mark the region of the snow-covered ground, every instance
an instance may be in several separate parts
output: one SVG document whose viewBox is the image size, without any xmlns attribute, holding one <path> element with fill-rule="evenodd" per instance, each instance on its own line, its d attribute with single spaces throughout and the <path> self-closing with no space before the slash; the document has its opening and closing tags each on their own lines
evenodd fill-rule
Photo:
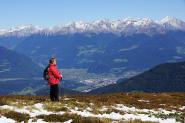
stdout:
<svg viewBox="0 0 185 123">
<path fill-rule="evenodd" d="M 3 117 L 5 116 L 0 116 L 0 123 L 16 123 L 16 121 L 9 118 Z"/>
<path fill-rule="evenodd" d="M 75 113 L 84 117 L 91 117 L 106 118 L 114 120 L 131 120 L 140 119 L 142 121 L 151 121 L 163 123 L 177 123 L 175 119 L 167 119 L 157 118 L 153 116 L 150 116 L 146 114 L 140 114 L 144 112 L 145 113 L 153 113 L 157 114 L 158 113 L 162 113 L 166 114 L 175 113 L 173 110 L 172 112 L 160 109 L 157 111 L 146 109 L 138 109 L 134 107 L 128 107 L 122 104 L 119 104 L 115 106 L 111 106 L 121 111 L 127 112 L 127 113 L 123 115 L 119 113 L 114 112 L 108 113 L 110 114 L 105 113 L 101 114 L 94 114 L 88 111 L 88 108 L 82 111 L 79 111 L 77 107 L 74 109 L 70 109 L 72 113 Z M 104 106 L 99 110 L 101 111 L 105 111 L 109 109 Z"/>
<path fill-rule="evenodd" d="M 123 104 L 117 104 L 110 106 L 102 106 L 102 107 L 97 109 L 101 113 L 97 114 L 93 113 L 93 111 L 92 107 L 87 107 L 83 109 L 83 110 L 76 106 L 75 107 L 71 107 L 66 104 L 66 105 L 63 106 L 68 109 L 68 112 L 67 113 L 71 114 L 75 114 L 79 115 L 83 117 L 89 117 L 106 118 L 110 119 L 114 121 L 125 121 L 138 119 L 142 121 L 152 121 L 162 123 L 177 123 L 177 121 L 173 118 L 168 118 L 164 119 L 155 117 L 155 114 L 162 114 L 167 115 L 171 113 L 179 113 L 174 110 L 170 111 L 165 110 L 160 108 L 155 110 L 151 109 L 139 109 L 135 107 L 129 107 Z M 28 123 L 32 123 L 36 122 L 40 123 L 44 123 L 46 122 L 42 119 L 33 120 L 33 118 L 40 115 L 44 115 L 57 114 L 62 115 L 66 113 L 65 111 L 61 111 L 57 112 L 47 111 L 44 107 L 45 104 L 43 103 L 37 103 L 33 105 L 22 106 L 24 107 L 19 108 L 14 105 L 15 106 L 9 105 L 4 105 L 0 106 L 0 109 L 4 109 L 11 110 L 21 113 L 25 113 L 30 115 L 30 120 L 29 118 Z M 8 118 L 5 117 L 0 115 L 0 123 L 15 123 L 16 121 L 12 119 Z M 114 110 L 112 110 L 112 112 L 107 113 L 106 111 L 110 108 L 120 111 L 120 112 L 114 112 Z M 66 123 L 70 123 L 74 120 L 71 119 L 65 122 Z M 90 106 L 94 106 L 96 104 L 91 103 Z M 67 98 L 63 100 L 69 100 L 71 99 Z M 77 101 L 76 101 L 77 104 L 82 103 Z M 179 109 L 183 109 L 185 108 L 184 106 Z M 143 101 L 142 99 L 142 102 L 149 102 L 147 101 Z M 121 113 L 121 112 L 123 112 L 125 113 Z"/>
<path fill-rule="evenodd" d="M 185 110 L 185 106 L 183 106 L 178 109 L 182 110 Z"/>
</svg>

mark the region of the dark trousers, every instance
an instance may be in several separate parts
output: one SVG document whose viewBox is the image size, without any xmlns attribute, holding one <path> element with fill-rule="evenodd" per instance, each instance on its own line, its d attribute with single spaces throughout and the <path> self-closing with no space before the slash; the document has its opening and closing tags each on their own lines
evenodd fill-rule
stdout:
<svg viewBox="0 0 185 123">
<path fill-rule="evenodd" d="M 56 85 L 50 85 L 50 97 L 51 101 L 59 101 L 59 88 L 58 84 L 54 84 Z"/>
</svg>

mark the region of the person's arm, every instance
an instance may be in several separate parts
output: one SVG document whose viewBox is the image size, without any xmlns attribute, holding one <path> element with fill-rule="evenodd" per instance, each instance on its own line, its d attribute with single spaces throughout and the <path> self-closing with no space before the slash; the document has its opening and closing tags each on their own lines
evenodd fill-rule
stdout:
<svg viewBox="0 0 185 123">
<path fill-rule="evenodd" d="M 58 79 L 62 78 L 61 77 L 61 75 L 56 68 L 52 67 L 51 70 L 53 74 L 54 77 Z"/>
</svg>

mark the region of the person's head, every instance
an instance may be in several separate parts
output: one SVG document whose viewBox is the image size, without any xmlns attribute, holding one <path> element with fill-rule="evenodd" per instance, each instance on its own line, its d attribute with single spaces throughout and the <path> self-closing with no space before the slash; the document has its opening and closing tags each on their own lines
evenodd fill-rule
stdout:
<svg viewBox="0 0 185 123">
<path fill-rule="evenodd" d="M 56 64 L 56 59 L 57 58 L 53 57 L 51 59 L 50 57 L 49 64 Z"/>
</svg>

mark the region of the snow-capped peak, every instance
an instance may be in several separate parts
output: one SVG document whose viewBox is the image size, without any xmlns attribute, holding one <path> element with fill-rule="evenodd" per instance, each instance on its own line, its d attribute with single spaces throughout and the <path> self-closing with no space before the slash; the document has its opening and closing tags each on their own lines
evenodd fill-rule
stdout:
<svg viewBox="0 0 185 123">
<path fill-rule="evenodd" d="M 111 20 L 107 19 L 97 20 L 90 22 L 86 22 L 80 21 L 69 23 L 65 25 L 60 25 L 49 28 L 42 28 L 38 26 L 30 25 L 23 25 L 8 29 L 0 29 L 0 35 L 11 36 L 28 36 L 34 34 L 40 33 L 49 34 L 64 34 L 73 33 L 94 32 L 92 33 L 108 32 L 122 34 L 144 33 L 150 35 L 156 33 L 162 33 L 166 32 L 170 30 L 181 30 L 185 31 L 185 22 L 175 18 L 167 16 L 168 17 L 166 17 L 159 21 L 153 21 L 152 19 L 148 18 L 136 18 L 138 19 L 129 18 L 117 20 Z"/>
<path fill-rule="evenodd" d="M 88 24 L 82 21 L 76 21 L 78 22 L 73 22 L 72 25 L 76 28 L 81 29 L 85 29 Z"/>
<path fill-rule="evenodd" d="M 177 30 L 175 29 L 185 30 L 185 22 L 182 21 L 176 18 L 168 16 L 167 16 L 161 20 L 160 23 L 160 24 L 169 29 L 175 30 L 173 29 Z"/>
<path fill-rule="evenodd" d="M 167 16 L 165 17 L 162 19 L 161 18 L 161 23 L 174 22 L 180 21 L 178 19 L 174 17 Z"/>
<path fill-rule="evenodd" d="M 9 36 L 9 35 L 14 36 L 27 36 L 32 34 L 37 33 L 43 30 L 42 29 L 42 28 L 38 26 L 35 26 L 31 24 L 29 25 L 22 25 L 18 26 L 8 29 L 0 29 L 0 35 L 4 35 Z"/>
</svg>

